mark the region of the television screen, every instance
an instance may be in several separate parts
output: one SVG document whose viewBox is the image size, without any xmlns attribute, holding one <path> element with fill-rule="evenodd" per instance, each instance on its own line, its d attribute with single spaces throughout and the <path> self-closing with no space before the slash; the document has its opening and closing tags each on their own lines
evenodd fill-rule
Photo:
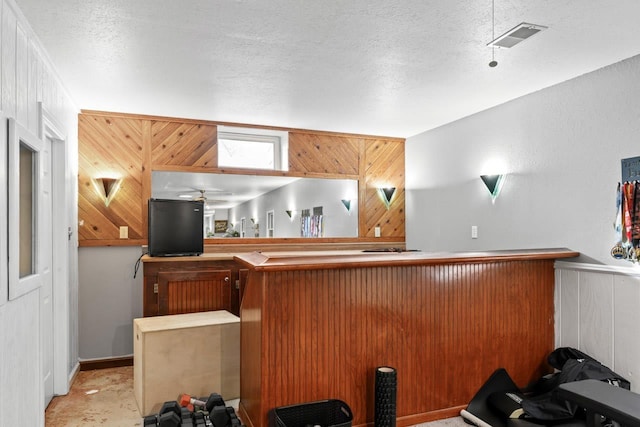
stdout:
<svg viewBox="0 0 640 427">
<path fill-rule="evenodd" d="M 199 255 L 203 253 L 203 223 L 204 201 L 192 201 L 157 199 L 149 199 L 148 210 L 148 251 L 150 256 L 180 256 Z"/>
</svg>

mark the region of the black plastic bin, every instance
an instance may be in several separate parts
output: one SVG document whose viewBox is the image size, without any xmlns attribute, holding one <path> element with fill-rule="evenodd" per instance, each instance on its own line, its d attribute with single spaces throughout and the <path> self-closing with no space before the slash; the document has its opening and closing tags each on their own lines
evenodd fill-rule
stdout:
<svg viewBox="0 0 640 427">
<path fill-rule="evenodd" d="M 309 427 L 313 426 L 328 427 L 350 427 L 352 422 L 353 416 L 350 408 L 345 402 L 336 399 L 332 399 L 288 406 L 279 407 L 272 410 L 269 418 L 271 427 Z"/>
</svg>

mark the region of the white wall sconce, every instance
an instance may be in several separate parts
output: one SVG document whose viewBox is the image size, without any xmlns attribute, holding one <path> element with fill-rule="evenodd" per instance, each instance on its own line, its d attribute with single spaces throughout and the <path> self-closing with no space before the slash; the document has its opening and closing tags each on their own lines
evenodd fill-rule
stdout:
<svg viewBox="0 0 640 427">
<path fill-rule="evenodd" d="M 396 189 L 395 187 L 379 187 L 377 190 L 380 197 L 388 210 L 391 204 L 393 197 L 395 193 Z"/>
<path fill-rule="evenodd" d="M 495 202 L 495 200 L 498 196 L 500 192 L 503 185 L 504 181 L 506 175 L 502 174 L 495 175 L 481 175 L 480 177 L 484 183 L 491 194 L 492 202 Z"/>
<path fill-rule="evenodd" d="M 97 192 L 104 200 L 105 206 L 109 206 L 110 203 L 113 199 L 120 188 L 122 183 L 122 178 L 112 178 L 102 177 L 92 179 L 93 184 Z"/>
<path fill-rule="evenodd" d="M 348 212 L 350 213 L 351 209 L 351 200 L 349 199 L 341 199 L 342 204 L 343 204 L 347 211 Z"/>
</svg>

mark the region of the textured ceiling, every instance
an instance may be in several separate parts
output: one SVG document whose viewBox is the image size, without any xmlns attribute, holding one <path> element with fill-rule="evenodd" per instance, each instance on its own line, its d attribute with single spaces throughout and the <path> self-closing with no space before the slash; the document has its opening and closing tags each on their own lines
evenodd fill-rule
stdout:
<svg viewBox="0 0 640 427">
<path fill-rule="evenodd" d="M 640 0 L 495 0 L 495 36 L 524 21 L 550 28 L 509 50 L 496 50 L 497 68 L 490 68 L 491 49 L 485 46 L 492 38 L 492 0 L 267 0 L 15 0 L 40 39 L 79 108 L 391 136 L 407 137 L 630 57 L 640 53 Z"/>
</svg>

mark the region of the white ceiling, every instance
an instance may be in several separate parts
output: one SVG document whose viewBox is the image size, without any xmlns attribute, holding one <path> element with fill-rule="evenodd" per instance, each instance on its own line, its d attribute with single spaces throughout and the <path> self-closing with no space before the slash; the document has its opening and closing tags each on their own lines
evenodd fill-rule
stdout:
<svg viewBox="0 0 640 427">
<path fill-rule="evenodd" d="M 492 0 L 182 0 L 15 0 L 40 39 L 79 108 L 299 128 L 407 137 L 630 57 L 640 53 L 640 0 L 495 0 L 495 33 L 496 37 L 523 21 L 550 28 L 509 50 L 496 50 L 497 68 L 488 67 L 492 50 L 485 45 L 492 40 Z"/>
</svg>

